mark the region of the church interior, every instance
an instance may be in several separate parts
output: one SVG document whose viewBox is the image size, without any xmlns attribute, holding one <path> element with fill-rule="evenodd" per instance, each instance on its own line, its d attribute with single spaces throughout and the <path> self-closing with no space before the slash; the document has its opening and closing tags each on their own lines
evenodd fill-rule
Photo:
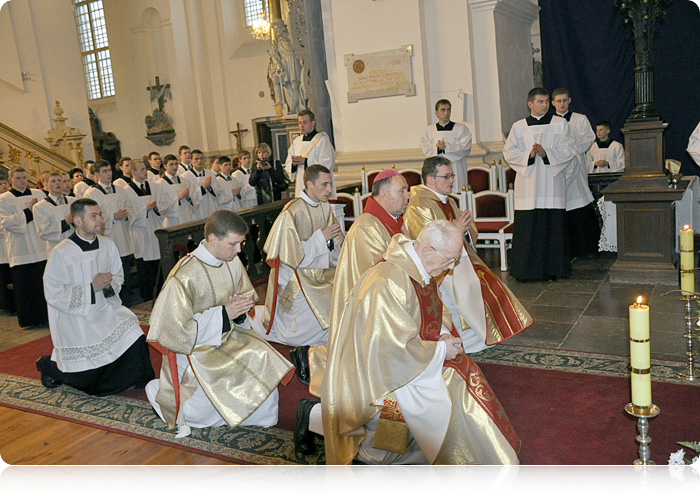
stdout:
<svg viewBox="0 0 700 496">
<path fill-rule="evenodd" d="M 333 177 L 338 193 L 336 215 L 346 231 L 362 211 L 377 173 L 388 168 L 402 172 L 411 187 L 421 184 L 420 171 L 426 156 L 419 145 L 426 127 L 435 126 L 437 100 L 450 100 L 452 121 L 467 125 L 472 145 L 464 162 L 466 182 L 454 188 L 453 197 L 462 210 L 472 210 L 483 235 L 476 240 L 477 253 L 527 310 L 535 323 L 506 341 L 474 355 L 522 437 L 521 465 L 625 465 L 643 456 L 637 437 L 638 416 L 624 412 L 630 393 L 630 309 L 639 294 L 650 310 L 650 366 L 657 416 L 650 416 L 651 460 L 664 465 L 679 441 L 700 443 L 700 374 L 694 289 L 680 291 L 681 272 L 698 287 L 697 254 L 683 268 L 681 230 L 700 227 L 700 167 L 685 149 L 700 116 L 700 69 L 673 57 L 695 60 L 700 36 L 689 27 L 700 20 L 699 6 L 688 0 L 654 0 L 657 56 L 644 73 L 633 16 L 612 0 L 209 0 L 9 0 L 0 9 L 0 177 L 16 165 L 26 169 L 32 189 L 43 171 L 67 172 L 88 160 L 106 160 L 112 165 L 125 155 L 145 164 L 150 151 L 178 156 L 180 145 L 202 150 L 206 169 L 219 156 L 237 157 L 265 142 L 282 164 L 300 131 L 297 116 L 304 108 L 314 111 L 316 130 L 327 133 L 335 152 Z M 71 397 L 77 411 L 70 413 L 62 406 L 68 386 L 43 392 L 34 361 L 51 346 L 49 327 L 21 328 L 13 314 L 0 313 L 0 457 L 10 465 L 110 465 L 323 464 L 323 455 L 299 456 L 292 442 L 297 398 L 312 397 L 298 381 L 280 395 L 280 425 L 272 429 L 244 428 L 238 439 L 228 427 L 211 428 L 204 436 L 178 440 L 153 413 L 143 394 L 130 390 L 94 408 L 106 411 L 99 421 L 82 396 Z M 519 281 L 510 273 L 515 172 L 503 157 L 510 126 L 528 115 L 527 92 L 537 86 L 569 88 L 572 110 L 584 114 L 592 125 L 609 120 L 610 137 L 625 145 L 625 171 L 589 175 L 588 182 L 602 231 L 597 254 L 572 259 L 570 277 L 534 282 Z M 262 247 L 271 226 L 295 190 L 292 186 L 281 201 L 246 209 L 240 214 L 251 228 L 240 256 L 264 306 L 269 270 Z M 160 270 L 166 277 L 181 253 L 171 248 L 203 239 L 203 221 L 162 231 Z M 520 407 L 547 397 L 550 414 L 589 422 L 569 436 L 567 424 L 531 421 L 538 409 Z M 505 205 L 480 216 L 477 206 L 490 192 Z M 141 324 L 147 326 L 153 300 L 131 306 Z M 145 423 L 125 428 L 121 419 L 136 416 Z M 656 92 L 641 85 L 644 76 L 656 83 Z M 559 450 L 546 444 L 568 437 Z M 613 430 L 615 449 L 603 444 Z M 595 26 L 594 37 L 582 26 Z M 581 402 L 581 409 L 561 401 Z"/>
</svg>

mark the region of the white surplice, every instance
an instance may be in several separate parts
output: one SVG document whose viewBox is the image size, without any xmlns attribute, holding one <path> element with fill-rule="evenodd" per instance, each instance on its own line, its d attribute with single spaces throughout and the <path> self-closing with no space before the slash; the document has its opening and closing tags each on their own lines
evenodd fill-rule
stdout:
<svg viewBox="0 0 700 496">
<path fill-rule="evenodd" d="M 691 134 L 688 144 L 687 150 L 697 165 L 700 166 L 700 122 Z"/>
<path fill-rule="evenodd" d="M 624 171 L 625 163 L 624 148 L 618 141 L 610 141 L 609 146 L 601 149 L 595 141 L 586 154 L 588 171 L 589 174 L 597 173 L 620 172 Z M 608 167 L 596 167 L 594 164 L 600 160 L 604 160 L 608 162 Z M 700 161 L 700 146 L 698 152 L 698 158 Z"/>
<path fill-rule="evenodd" d="M 550 124 L 535 125 L 529 126 L 524 118 L 513 124 L 503 150 L 503 155 L 508 165 L 516 171 L 514 198 L 515 210 L 552 209 L 566 209 L 566 168 L 576 154 L 575 141 L 566 120 L 557 116 L 552 116 Z M 527 166 L 531 150 L 534 143 L 538 143 L 544 148 L 549 164 L 545 163 L 542 157 L 536 154 L 532 165 Z"/>
<path fill-rule="evenodd" d="M 63 230 L 65 218 L 69 213 L 70 205 L 77 199 L 69 196 L 62 195 L 63 204 L 58 204 L 58 198 L 50 197 L 55 204 L 48 201 L 48 197 L 38 202 L 33 209 L 34 222 L 38 235 L 46 242 L 46 253 L 49 254 L 54 247 L 61 241 L 67 238 L 74 232 L 74 228 L 72 224 L 68 224 L 68 230 Z"/>
<path fill-rule="evenodd" d="M 298 198 L 305 187 L 303 177 L 305 169 L 305 165 L 299 165 L 295 173 L 292 172 L 292 156 L 299 156 L 308 149 L 315 137 L 308 141 L 303 140 L 304 136 L 300 135 L 295 138 L 288 150 L 284 168 L 289 177 L 295 184 L 294 196 Z M 325 132 L 319 132 L 320 137 L 306 155 L 306 162 L 308 166 L 317 164 L 322 165 L 328 168 L 333 177 L 334 172 L 335 160 L 336 154 L 328 136 Z M 337 198 L 337 193 L 334 179 L 331 199 Z"/>
<path fill-rule="evenodd" d="M 239 193 L 239 203 L 241 209 L 253 207 L 257 206 L 257 195 L 255 187 L 250 185 L 249 181 L 251 169 L 244 171 L 241 167 L 233 172 L 231 176 L 233 184 L 233 187 L 238 186 L 242 187 Z"/>
<path fill-rule="evenodd" d="M 566 197 L 566 210 L 573 210 L 586 206 L 594 200 L 588 184 L 586 154 L 595 140 L 595 135 L 588 120 L 584 115 L 572 112 L 569 122 L 569 127 L 576 144 L 576 154 L 573 160 L 571 160 L 566 170 L 566 180 L 567 184 Z"/>
<path fill-rule="evenodd" d="M 467 175 L 467 157 L 470 153 L 472 142 L 472 136 L 470 131 L 467 126 L 461 123 L 454 122 L 451 130 L 442 130 L 438 131 L 436 123 L 427 127 L 420 141 L 420 147 L 425 157 L 432 157 L 438 155 L 437 143 L 440 139 L 445 141 L 445 151 L 441 155 L 452 161 L 453 172 L 456 174 L 453 186 L 453 192 L 460 192 L 463 186 L 468 186 Z"/>
<path fill-rule="evenodd" d="M 128 215 L 134 247 L 134 257 L 138 259 L 142 259 L 146 261 L 160 260 L 160 249 L 158 241 L 155 235 L 156 230 L 162 228 L 162 216 L 160 212 L 156 213 L 156 209 L 147 210 L 146 205 L 150 202 L 156 199 L 155 191 L 158 185 L 149 184 L 151 194 L 147 195 L 139 196 L 131 185 L 125 189 L 127 201 Z M 141 184 L 137 184 L 135 180 L 133 184 L 140 189 Z M 148 184 L 145 180 L 143 184 Z"/>
<path fill-rule="evenodd" d="M 155 194 L 157 203 L 157 207 L 163 218 L 163 227 L 170 227 L 194 220 L 192 202 L 186 197 L 181 200 L 178 199 L 178 196 L 184 188 L 189 188 L 188 184 L 181 180 L 179 176 L 172 177 L 166 174 L 156 182 L 156 187 Z"/>
<path fill-rule="evenodd" d="M 86 197 L 85 195 L 87 191 L 91 186 L 89 185 L 85 182 L 81 180 L 80 182 L 76 183 L 76 184 L 73 188 L 73 192 L 75 196 L 76 199 Z"/>
<path fill-rule="evenodd" d="M 65 239 L 54 248 L 49 258 L 44 275 L 44 290 L 48 306 L 49 326 L 54 347 L 51 357 L 62 372 L 78 372 L 95 369 L 115 361 L 143 334 L 136 316 L 122 305 L 118 295 L 123 283 L 123 271 L 118 249 L 110 239 L 104 236 L 97 236 L 98 250 L 84 251 L 70 239 Z M 91 284 L 97 272 L 113 274 L 111 286 L 115 296 L 105 297 L 103 290 L 94 292 L 95 303 L 91 303 Z"/>
<path fill-rule="evenodd" d="M 5 236 L 6 250 L 10 267 L 17 265 L 23 265 L 41 261 L 47 258 L 46 244 L 38 235 L 32 213 L 32 220 L 28 222 L 24 210 L 33 199 L 40 201 L 44 199 L 45 195 L 40 189 L 30 189 L 31 195 L 15 197 L 11 190 L 0 195 L 0 227 L 5 228 Z"/>
<path fill-rule="evenodd" d="M 193 204 L 194 215 L 194 220 L 206 220 L 212 213 L 218 209 L 218 206 L 215 199 L 220 193 L 218 184 L 214 173 L 210 170 L 206 169 L 202 169 L 196 176 L 192 169 L 180 175 L 181 179 L 187 183 L 190 189 L 189 193 Z M 210 187 L 203 191 L 202 185 L 206 177 L 211 177 Z"/>
<path fill-rule="evenodd" d="M 127 208 L 126 196 L 123 189 L 112 185 L 106 185 L 99 183 L 86 191 L 85 196 L 97 202 L 102 212 L 104 223 L 104 235 L 109 237 L 116 245 L 119 251 L 120 257 L 125 257 L 134 253 L 134 248 L 128 218 L 120 220 L 114 219 L 114 214 L 118 211 Z"/>
<path fill-rule="evenodd" d="M 219 209 L 234 211 L 241 209 L 239 195 L 233 195 L 232 189 L 238 186 L 238 182 L 233 180 L 232 176 L 225 176 L 224 174 L 218 173 L 216 176 L 216 180 L 219 185 L 219 189 L 221 193 L 217 196 L 216 201 Z"/>
</svg>

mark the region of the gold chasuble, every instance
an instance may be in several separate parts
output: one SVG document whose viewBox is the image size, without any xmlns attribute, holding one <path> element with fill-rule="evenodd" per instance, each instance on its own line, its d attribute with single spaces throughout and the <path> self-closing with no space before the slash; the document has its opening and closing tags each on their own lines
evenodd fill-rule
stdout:
<svg viewBox="0 0 700 496">
<path fill-rule="evenodd" d="M 353 223 L 347 234 L 338 259 L 333 287 L 328 341 L 329 346 L 333 339 L 348 298 L 357 281 L 384 256 L 393 235 L 401 233 L 407 236 L 408 232 L 401 217 L 397 220 L 392 218 L 371 196 L 367 202 L 364 213 L 357 218 Z M 328 346 L 320 345 L 309 349 L 309 355 L 310 380 L 309 389 L 310 393 L 317 397 L 321 397 L 321 386 L 326 367 Z"/>
<path fill-rule="evenodd" d="M 393 399 L 390 393 L 408 384 L 426 369 L 434 357 L 441 326 L 442 305 L 433 279 L 426 286 L 417 267 L 404 248 L 404 244 L 411 241 L 406 236 L 398 235 L 393 238 L 384 259 L 365 273 L 353 290 L 329 348 L 328 368 L 323 383 L 322 395 L 323 423 L 327 464 L 349 464 L 356 455 L 359 447 L 366 434 L 363 426 L 384 408 L 375 402 L 386 398 Z M 435 440 L 440 447 L 432 463 L 441 464 L 516 464 L 520 442 L 502 407 L 476 363 L 463 353 L 453 360 L 445 361 L 441 372 L 452 406 L 447 430 L 435 435 L 445 437 Z"/>
<path fill-rule="evenodd" d="M 533 320 L 525 308 L 502 281 L 488 268 L 465 237 L 464 246 L 468 256 L 467 261 L 463 258 L 455 267 L 452 272 L 447 272 L 440 283 L 441 289 L 448 292 L 459 311 L 463 329 L 470 328 L 490 346 L 499 343 L 523 330 L 532 324 Z M 448 196 L 447 204 L 443 204 L 434 192 L 422 185 L 411 188 L 411 197 L 404 218 L 412 239 L 416 238 L 425 225 L 439 219 L 453 220 L 462 214 L 454 200 Z M 470 231 L 473 240 L 476 241 L 475 233 Z"/>
<path fill-rule="evenodd" d="M 221 346 L 197 345 L 198 322 L 192 317 L 214 307 L 225 305 L 230 296 L 237 295 L 257 300 L 257 295 L 238 257 L 217 267 L 209 265 L 191 254 L 179 261 L 170 273 L 154 306 L 149 323 L 148 341 L 164 354 L 160 375 L 160 387 L 156 397 L 169 428 L 176 427 L 181 406 L 194 393 L 198 382 L 216 409 L 229 426 L 236 427 L 256 410 L 281 383 L 286 384 L 293 374 L 293 365 L 253 331 L 236 326 L 230 320 L 231 330 L 223 334 Z M 187 355 L 190 366 L 178 382 L 176 354 Z"/>
<path fill-rule="evenodd" d="M 335 272 L 335 267 L 312 269 L 298 269 L 305 255 L 301 242 L 307 240 L 319 229 L 338 223 L 328 202 L 320 202 L 317 206 L 312 206 L 299 196 L 287 203 L 273 224 L 263 249 L 267 255 L 267 263 L 271 267 L 262 322 L 269 334 L 278 304 L 286 312 L 290 311 L 292 303 L 301 291 L 323 330 L 329 328 L 331 297 Z M 293 269 L 295 274 L 284 287 L 279 287 L 279 274 L 280 264 L 286 265 Z M 343 236 L 342 232 L 334 242 L 343 244 Z"/>
</svg>

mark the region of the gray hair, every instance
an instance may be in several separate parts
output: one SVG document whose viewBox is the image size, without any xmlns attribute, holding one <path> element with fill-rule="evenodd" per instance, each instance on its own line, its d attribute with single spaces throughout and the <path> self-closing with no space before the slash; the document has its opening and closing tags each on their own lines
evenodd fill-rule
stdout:
<svg viewBox="0 0 700 496">
<path fill-rule="evenodd" d="M 461 230 L 451 222 L 443 219 L 439 219 L 431 222 L 424 227 L 417 236 L 416 240 L 421 246 L 427 244 L 435 247 L 438 249 L 445 246 L 449 243 L 451 237 L 461 238 L 463 234 Z"/>
</svg>

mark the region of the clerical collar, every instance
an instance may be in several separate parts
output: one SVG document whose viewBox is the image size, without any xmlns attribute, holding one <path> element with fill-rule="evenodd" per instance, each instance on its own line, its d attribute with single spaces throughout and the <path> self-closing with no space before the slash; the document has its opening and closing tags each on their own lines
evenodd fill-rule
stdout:
<svg viewBox="0 0 700 496">
<path fill-rule="evenodd" d="M 318 134 L 317 130 L 315 129 L 314 128 L 311 132 L 303 136 L 303 141 L 311 141 L 316 134 Z"/>
<path fill-rule="evenodd" d="M 198 259 L 208 265 L 218 267 L 222 265 L 224 261 L 217 258 L 206 248 L 205 244 L 205 240 L 202 240 L 199 245 L 192 253 Z"/>
<path fill-rule="evenodd" d="M 552 114 L 546 114 L 542 116 L 537 117 L 530 115 L 526 118 L 526 122 L 528 126 L 551 124 Z"/>
<path fill-rule="evenodd" d="M 23 196 L 31 196 L 32 194 L 30 188 L 26 188 L 21 192 L 15 189 L 16 188 L 12 188 L 9 190 L 14 196 L 18 197 Z"/>
<path fill-rule="evenodd" d="M 563 114 L 560 114 L 556 113 L 556 115 L 567 120 L 569 123 L 573 112 L 567 111 L 567 113 L 562 115 Z"/>
<path fill-rule="evenodd" d="M 451 131 L 453 128 L 455 123 L 451 121 L 447 121 L 449 122 L 444 126 L 442 126 L 439 122 L 437 123 L 436 124 L 437 131 Z"/>
<path fill-rule="evenodd" d="M 78 235 L 77 231 L 72 234 L 68 238 L 80 247 L 82 251 L 91 251 L 99 249 L 99 243 L 97 234 L 92 241 L 87 240 Z"/>
<path fill-rule="evenodd" d="M 596 138 L 595 143 L 597 144 L 598 148 L 602 149 L 609 148 L 609 147 L 612 142 L 611 138 L 605 141 L 602 141 L 598 138 Z"/>
<path fill-rule="evenodd" d="M 423 185 L 423 187 L 434 193 L 442 203 L 447 203 L 447 199 L 448 195 L 446 195 L 436 192 L 438 191 L 433 190 L 425 185 Z"/>
<path fill-rule="evenodd" d="M 304 189 L 301 193 L 300 197 L 306 202 L 312 206 L 315 207 L 317 206 L 322 202 L 316 201 L 310 198 Z"/>
<path fill-rule="evenodd" d="M 405 250 L 416 266 L 420 274 L 423 279 L 424 284 L 429 284 L 431 277 L 427 272 L 415 249 L 414 245 L 415 241 L 410 241 L 403 245 Z"/>
</svg>

